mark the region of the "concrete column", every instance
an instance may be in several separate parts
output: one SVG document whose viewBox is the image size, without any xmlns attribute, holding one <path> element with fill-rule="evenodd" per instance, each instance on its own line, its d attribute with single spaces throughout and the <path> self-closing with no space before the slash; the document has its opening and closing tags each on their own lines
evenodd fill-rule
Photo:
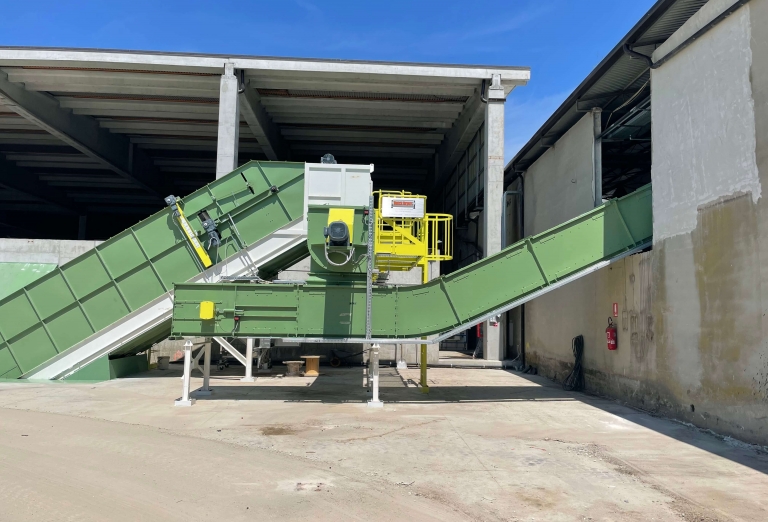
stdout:
<svg viewBox="0 0 768 522">
<path fill-rule="evenodd" d="M 235 169 L 238 165 L 239 120 L 240 116 L 238 91 L 239 85 L 234 69 L 234 64 L 226 62 L 224 73 L 221 77 L 220 90 L 217 156 L 216 175 L 217 180 Z"/>
<path fill-rule="evenodd" d="M 501 240 L 502 198 L 504 187 L 504 103 L 506 97 L 498 75 L 494 75 L 488 93 L 485 118 L 485 151 L 486 155 L 484 185 L 483 223 L 484 241 L 484 256 L 487 257 L 499 252 L 501 248 Z M 486 360 L 503 360 L 505 354 L 503 348 L 501 330 L 498 319 L 485 322 L 483 330 L 483 355 Z"/>
<path fill-rule="evenodd" d="M 602 132 L 602 108 L 593 108 L 592 111 L 593 118 L 594 136 L 593 159 L 593 176 L 594 198 L 594 203 L 595 207 L 602 205 L 602 149 L 600 136 Z"/>
</svg>

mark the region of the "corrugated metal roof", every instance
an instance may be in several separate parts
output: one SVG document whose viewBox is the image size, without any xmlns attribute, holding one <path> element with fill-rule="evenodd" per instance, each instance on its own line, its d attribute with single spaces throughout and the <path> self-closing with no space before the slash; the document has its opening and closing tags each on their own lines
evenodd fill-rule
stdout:
<svg viewBox="0 0 768 522">
<path fill-rule="evenodd" d="M 641 60 L 633 59 L 623 53 L 623 44 L 629 44 L 639 52 L 649 55 L 703 6 L 709 0 L 659 0 L 587 77 L 555 112 L 506 166 L 504 178 L 508 179 L 518 170 L 524 170 L 547 150 L 542 144 L 542 138 L 557 138 L 567 132 L 583 115 L 585 111 L 593 107 L 600 107 L 605 111 L 613 111 L 638 92 L 649 79 L 650 73 L 646 63 Z"/>
</svg>

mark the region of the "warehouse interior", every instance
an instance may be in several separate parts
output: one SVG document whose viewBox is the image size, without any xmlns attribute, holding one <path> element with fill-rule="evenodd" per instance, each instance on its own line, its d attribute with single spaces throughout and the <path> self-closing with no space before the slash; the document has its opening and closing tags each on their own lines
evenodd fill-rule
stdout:
<svg viewBox="0 0 768 522">
<path fill-rule="evenodd" d="M 482 79 L 496 77 L 504 99 L 515 86 L 524 85 L 530 73 L 524 68 L 401 64 L 172 54 L 157 56 L 150 53 L 5 48 L 0 54 L 0 152 L 3 156 L 2 232 L 5 237 L 26 237 L 102 240 L 162 208 L 162 198 L 171 193 L 184 195 L 217 178 L 217 159 L 225 146 L 237 166 L 252 160 L 284 160 L 317 162 L 322 155 L 332 153 L 339 163 L 374 163 L 374 186 L 431 194 L 437 184 L 436 157 L 442 158 L 444 171 L 466 149 L 467 136 L 475 133 L 485 116 L 481 97 Z M 222 145 L 222 127 L 231 141 Z M 222 111 L 229 111 L 230 121 L 221 120 Z M 232 106 L 220 105 L 222 95 Z"/>
</svg>

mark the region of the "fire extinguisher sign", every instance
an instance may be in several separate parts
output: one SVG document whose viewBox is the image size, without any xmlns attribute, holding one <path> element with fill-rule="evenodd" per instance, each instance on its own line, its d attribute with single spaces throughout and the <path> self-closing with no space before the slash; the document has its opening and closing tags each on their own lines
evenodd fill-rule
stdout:
<svg viewBox="0 0 768 522">
<path fill-rule="evenodd" d="M 618 317 L 618 313 L 619 311 L 618 307 L 618 303 L 613 303 L 613 317 Z"/>
</svg>

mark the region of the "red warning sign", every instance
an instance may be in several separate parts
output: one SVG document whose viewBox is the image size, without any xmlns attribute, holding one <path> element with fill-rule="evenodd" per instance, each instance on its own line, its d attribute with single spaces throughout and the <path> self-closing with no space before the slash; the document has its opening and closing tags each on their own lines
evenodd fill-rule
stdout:
<svg viewBox="0 0 768 522">
<path fill-rule="evenodd" d="M 613 303 L 613 317 L 618 317 L 618 303 Z"/>
</svg>

